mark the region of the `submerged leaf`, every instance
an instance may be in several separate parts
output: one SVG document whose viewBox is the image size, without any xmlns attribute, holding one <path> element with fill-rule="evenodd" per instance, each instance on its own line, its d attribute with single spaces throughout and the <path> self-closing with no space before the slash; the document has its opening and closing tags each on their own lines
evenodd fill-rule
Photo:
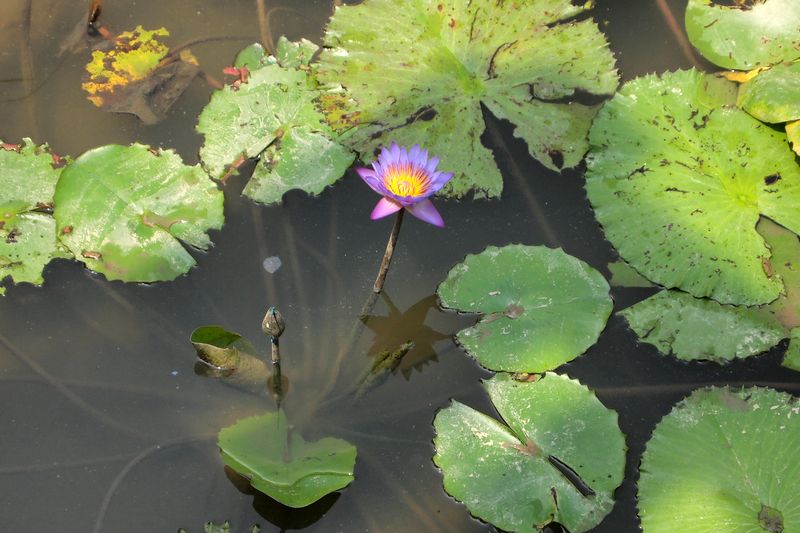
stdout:
<svg viewBox="0 0 800 533">
<path fill-rule="evenodd" d="M 764 309 L 728 306 L 706 299 L 698 299 L 679 291 L 670 290 L 661 292 L 621 312 L 642 341 L 653 345 L 663 354 L 673 354 L 681 360 L 708 360 L 724 362 L 761 353 L 778 344 L 786 335 L 786 331 L 773 314 Z"/>
<path fill-rule="evenodd" d="M 712 0 L 689 0 L 685 17 L 687 33 L 690 42 L 710 61 L 724 68 L 750 70 L 759 66 L 770 65 L 800 57 L 800 0 L 744 0 L 732 6 L 719 5 Z"/>
<path fill-rule="evenodd" d="M 753 116 L 765 122 L 774 123 L 788 122 L 800 119 L 800 61 L 776 65 L 764 71 L 741 85 L 739 90 L 738 105 Z M 800 24 L 796 30 L 800 33 Z M 800 9 L 800 0 L 797 7 Z"/>
<path fill-rule="evenodd" d="M 695 392 L 672 410 L 656 427 L 642 458 L 638 500 L 642 528 L 645 533 L 672 533 L 679 531 L 706 533 L 792 532 L 800 530 L 800 478 L 798 471 L 797 451 L 800 447 L 800 404 L 791 395 L 766 388 L 731 389 L 727 388 L 707 388 Z"/>
<path fill-rule="evenodd" d="M 578 6 L 568 0 L 544 0 L 508 3 L 486 0 L 459 2 L 448 0 L 417 0 L 400 5 L 395 0 L 366 0 L 359 5 L 338 7 L 325 34 L 325 47 L 316 68 L 317 76 L 327 89 L 320 100 L 327 117 L 349 145 L 361 153 L 362 159 L 371 160 L 374 148 L 395 141 L 402 145 L 421 144 L 442 158 L 442 167 L 461 170 L 442 191 L 457 198 L 473 192 L 479 197 L 499 197 L 503 180 L 490 152 L 479 141 L 484 128 L 482 104 L 498 117 L 512 121 L 516 126 L 515 135 L 525 140 L 531 155 L 553 170 L 577 166 L 587 149 L 586 132 L 597 108 L 574 102 L 576 93 L 612 94 L 618 81 L 608 44 L 593 20 L 570 20 L 590 7 L 591 1 Z"/>
<path fill-rule="evenodd" d="M 316 501 L 325 495 L 345 487 L 353 480 L 353 470 L 356 457 L 356 448 L 344 440 L 332 438 L 325 438 L 309 444 L 289 426 L 284 411 L 275 412 L 239 420 L 235 425 L 220 430 L 218 442 L 225 464 L 241 475 L 249 479 L 253 487 L 285 505 L 292 507 L 304 507 Z"/>
<path fill-rule="evenodd" d="M 205 231 L 222 228 L 223 220 L 223 195 L 198 166 L 188 167 L 173 151 L 155 151 L 141 144 L 129 146 L 109 145 L 90 150 L 79 157 L 63 171 L 55 193 L 56 210 L 55 215 L 61 240 L 88 267 L 113 280 L 148 282 L 170 280 L 187 272 L 196 262 L 178 240 L 199 249 L 206 249 L 212 244 Z"/>
<path fill-rule="evenodd" d="M 45 266 L 52 258 L 70 256 L 57 242 L 55 221 L 52 216 L 54 190 L 60 173 L 63 160 L 51 153 L 47 145 L 37 146 L 29 139 L 25 139 L 23 144 L 18 146 L 5 144 L 0 141 L 0 280 L 10 276 L 12 283 L 28 282 L 39 286 L 43 281 L 42 273 Z M 5 288 L 0 287 L 0 294 L 4 294 Z"/>
<path fill-rule="evenodd" d="M 536 532 L 552 521 L 560 523 L 573 533 L 586 531 L 597 525 L 612 508 L 614 491 L 623 479 L 625 459 L 625 439 L 618 426 L 616 413 L 604 407 L 590 390 L 576 381 L 549 372 L 537 381 L 516 382 L 508 374 L 499 374 L 485 382 L 485 387 L 503 422 L 498 421 L 455 401 L 436 415 L 434 426 L 436 431 L 434 463 L 443 471 L 445 491 L 464 503 L 473 515 L 505 531 Z"/>
<path fill-rule="evenodd" d="M 287 191 L 298 188 L 315 195 L 340 178 L 354 159 L 354 154 L 339 144 L 313 103 L 319 92 L 311 85 L 304 62 L 310 58 L 312 44 L 306 41 L 296 44 L 280 39 L 277 54 L 286 64 L 272 58 L 258 60 L 258 51 L 251 46 L 237 62 L 241 66 L 252 65 L 254 69 L 245 82 L 216 91 L 200 115 L 197 130 L 206 137 L 200 152 L 203 165 L 214 179 L 225 179 L 244 159 L 262 157 L 244 191 L 245 195 L 260 203 L 277 203 Z"/>
<path fill-rule="evenodd" d="M 698 297 L 710 296 L 722 303 L 757 304 L 773 301 L 783 289 L 780 279 L 766 272 L 764 266 L 771 254 L 754 227 L 762 214 L 797 233 L 800 229 L 800 169 L 786 145 L 786 138 L 733 106 L 735 84 L 691 70 L 643 77 L 629 82 L 604 106 L 591 128 L 586 185 L 588 195 L 606 235 L 625 260 L 652 281 L 670 288 L 677 287 Z"/>
<path fill-rule="evenodd" d="M 602 276 L 590 266 L 558 249 L 536 246 L 510 245 L 502 248 L 490 247 L 478 255 L 468 255 L 464 261 L 453 268 L 437 290 L 442 307 L 484 315 L 477 325 L 459 332 L 456 340 L 485 367 L 494 370 L 525 372 L 540 372 L 553 369 L 578 356 L 595 343 L 607 320 L 612 308 L 608 284 Z"/>
</svg>

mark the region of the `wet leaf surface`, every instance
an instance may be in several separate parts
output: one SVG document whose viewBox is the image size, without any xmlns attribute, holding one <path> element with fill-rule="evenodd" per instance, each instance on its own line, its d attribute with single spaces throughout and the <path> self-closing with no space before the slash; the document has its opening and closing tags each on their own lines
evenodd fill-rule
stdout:
<svg viewBox="0 0 800 533">
<path fill-rule="evenodd" d="M 613 507 L 613 492 L 622 481 L 625 461 L 625 439 L 618 427 L 616 413 L 604 407 L 590 390 L 576 381 L 563 376 L 548 373 L 535 382 L 518 382 L 506 374 L 500 374 L 485 382 L 485 387 L 504 424 L 456 401 L 438 413 L 434 421 L 436 433 L 434 462 L 442 470 L 445 490 L 452 496 L 465 504 L 473 515 L 505 531 L 526 532 L 538 531 L 553 520 L 574 533 L 586 531 L 597 525 Z"/>
<path fill-rule="evenodd" d="M 739 92 L 738 105 L 753 116 L 765 122 L 774 123 L 788 122 L 800 119 L 800 60 L 792 63 L 776 65 L 764 71 L 741 85 Z M 800 1 L 797 8 L 800 9 Z"/>
<path fill-rule="evenodd" d="M 316 501 L 325 495 L 345 487 L 353 480 L 353 472 L 356 456 L 356 448 L 344 440 L 332 438 L 325 438 L 312 443 L 307 442 L 289 426 L 285 413 L 281 410 L 240 420 L 235 424 L 220 431 L 218 442 L 225 464 L 241 475 L 249 478 L 253 487 L 289 507 L 304 507 Z"/>
<path fill-rule="evenodd" d="M 459 198 L 473 191 L 477 197 L 497 197 L 502 190 L 502 178 L 491 153 L 480 142 L 484 127 L 481 105 L 517 126 L 514 134 L 526 141 L 530 154 L 552 170 L 577 166 L 587 149 L 585 137 L 596 107 L 575 102 L 576 93 L 607 95 L 613 93 L 618 80 L 607 42 L 592 20 L 566 21 L 588 9 L 589 4 L 578 6 L 566 0 L 545 0 L 511 4 L 485 0 L 466 2 L 422 0 L 399 7 L 393 0 L 368 0 L 359 5 L 338 7 L 328 26 L 323 51 L 314 69 L 326 89 L 320 101 L 330 123 L 343 134 L 342 138 L 366 160 L 370 160 L 376 147 L 395 141 L 409 146 L 417 142 L 442 158 L 442 167 L 461 170 L 445 187 L 442 194 Z"/>
<path fill-rule="evenodd" d="M 656 427 L 642 459 L 638 498 L 642 529 L 646 533 L 689 531 L 700 533 L 772 531 L 794 531 L 800 529 L 800 464 L 797 460 L 797 450 L 800 445 L 800 404 L 791 395 L 768 388 L 747 388 L 739 390 L 712 387 L 696 391 L 676 406 Z"/>
<path fill-rule="evenodd" d="M 586 187 L 598 221 L 603 225 L 607 237 L 627 262 L 652 281 L 670 288 L 677 287 L 698 297 L 710 296 L 722 303 L 755 305 L 775 300 L 783 288 L 780 279 L 764 271 L 771 254 L 755 228 L 761 214 L 797 233 L 800 227 L 800 168 L 787 148 L 784 136 L 734 107 L 735 84 L 691 70 L 638 78 L 626 84 L 602 109 L 591 130 Z"/>
<path fill-rule="evenodd" d="M 198 166 L 186 166 L 173 151 L 156 151 L 139 143 L 129 146 L 109 145 L 90 150 L 79 157 L 63 171 L 55 193 L 56 210 L 55 215 L 61 240 L 75 256 L 90 268 L 113 280 L 148 282 L 170 280 L 187 272 L 196 262 L 179 241 L 199 249 L 206 249 L 212 244 L 206 231 L 221 228 L 223 221 L 223 195 Z"/>
<path fill-rule="evenodd" d="M 30 139 L 25 139 L 22 145 L 13 145 L 0 142 L 0 280 L 9 277 L 13 283 L 25 282 L 40 286 L 43 282 L 42 271 L 53 258 L 71 256 L 68 252 L 57 243 L 55 221 L 52 216 L 54 190 L 61 171 L 61 167 L 66 161 L 51 153 L 47 145 L 36 146 Z M 0 294 L 5 293 L 5 288 L 0 286 Z"/>
<path fill-rule="evenodd" d="M 340 178 L 353 161 L 355 155 L 338 143 L 313 102 L 319 93 L 308 76 L 306 63 L 310 58 L 313 45 L 307 41 L 294 43 L 281 39 L 276 53 L 285 63 L 263 56 L 257 47 L 249 47 L 239 55 L 236 66 L 252 68 L 246 81 L 215 92 L 199 118 L 197 130 L 206 137 L 200 154 L 204 167 L 214 179 L 224 179 L 245 159 L 261 157 L 244 191 L 245 195 L 260 203 L 278 203 L 286 191 L 300 189 L 315 195 Z"/>
<path fill-rule="evenodd" d="M 558 249 L 539 246 L 509 245 L 502 248 L 490 246 L 480 254 L 467 256 L 463 262 L 453 268 L 436 291 L 444 308 L 484 315 L 477 325 L 459 332 L 455 340 L 472 356 L 488 369 L 521 372 L 541 372 L 553 369 L 578 356 L 595 343 L 605 325 L 612 308 L 608 284 L 602 276 L 590 266 Z"/>
<path fill-rule="evenodd" d="M 790 334 L 790 340 L 783 362 L 783 366 L 800 372 L 800 327 L 799 327 L 792 330 Z"/>
<path fill-rule="evenodd" d="M 689 0 L 685 17 L 687 35 L 692 44 L 710 61 L 724 68 L 743 70 L 750 70 L 758 66 L 770 65 L 800 57 L 800 0 L 780 0 L 748 1 L 739 6 L 720 5 L 710 0 Z"/>
</svg>

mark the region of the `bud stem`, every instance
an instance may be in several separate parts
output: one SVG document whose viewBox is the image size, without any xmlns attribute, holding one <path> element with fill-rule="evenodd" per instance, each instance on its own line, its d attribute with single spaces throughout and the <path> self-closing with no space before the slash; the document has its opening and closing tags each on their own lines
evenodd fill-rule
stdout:
<svg viewBox="0 0 800 533">
<path fill-rule="evenodd" d="M 394 225 L 390 234 L 383 259 L 381 263 L 377 277 L 373 286 L 373 291 L 376 295 L 382 291 L 385 279 L 387 275 L 394 251 L 401 226 L 405 209 L 400 209 L 397 214 Z"/>
</svg>

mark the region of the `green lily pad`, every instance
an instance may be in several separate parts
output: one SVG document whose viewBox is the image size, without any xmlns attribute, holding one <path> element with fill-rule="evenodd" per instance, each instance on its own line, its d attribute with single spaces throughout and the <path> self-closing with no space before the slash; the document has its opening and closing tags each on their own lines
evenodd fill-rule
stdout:
<svg viewBox="0 0 800 533">
<path fill-rule="evenodd" d="M 437 291 L 442 307 L 484 315 L 477 325 L 459 332 L 457 342 L 485 367 L 494 370 L 525 372 L 541 372 L 553 369 L 578 356 L 595 343 L 606 323 L 612 308 L 608 284 L 601 274 L 585 263 L 557 249 L 540 246 L 509 245 L 501 248 L 491 246 L 479 254 L 467 256 L 465 260 L 450 271 L 446 280 L 439 285 Z"/>
<path fill-rule="evenodd" d="M 57 242 L 55 221 L 51 215 L 53 207 L 53 195 L 64 161 L 50 152 L 47 145 L 37 146 L 29 139 L 25 139 L 22 145 L 10 145 L 0 142 L 0 280 L 9 277 L 13 283 L 25 282 L 40 286 L 43 282 L 43 269 L 54 257 L 71 257 Z M 5 288 L 0 286 L 0 294 L 5 293 Z"/>
<path fill-rule="evenodd" d="M 190 337 L 190 341 L 194 347 L 200 359 L 215 368 L 223 370 L 235 370 L 241 365 L 242 354 L 254 356 L 258 353 L 248 340 L 237 333 L 231 332 L 220 326 L 203 326 L 194 330 Z"/>
<path fill-rule="evenodd" d="M 353 472 L 356 456 L 356 448 L 344 440 L 333 438 L 325 438 L 310 444 L 289 427 L 283 410 L 240 420 L 232 426 L 222 429 L 219 434 L 219 445 L 225 464 L 241 475 L 249 478 L 253 487 L 285 505 L 292 507 L 304 507 L 316 501 L 325 495 L 345 487 L 354 479 Z"/>
<path fill-rule="evenodd" d="M 536 382 L 520 382 L 502 373 L 485 382 L 485 387 L 503 422 L 498 421 L 455 401 L 436 415 L 434 422 L 436 433 L 434 463 L 443 471 L 445 491 L 466 505 L 472 514 L 504 531 L 529 532 L 539 531 L 550 522 L 557 521 L 573 533 L 586 531 L 597 525 L 613 507 L 613 492 L 622 481 L 625 461 L 625 439 L 618 426 L 616 413 L 604 407 L 590 390 L 576 381 L 563 376 L 549 373 Z"/>
<path fill-rule="evenodd" d="M 173 151 L 157 151 L 141 144 L 128 146 L 109 145 L 90 150 L 79 157 L 63 171 L 55 191 L 55 216 L 61 241 L 89 268 L 113 280 L 148 282 L 174 279 L 195 265 L 195 261 L 178 240 L 199 249 L 206 249 L 212 244 L 205 231 L 222 228 L 223 220 L 223 195 L 208 178 L 199 166 L 187 167 Z"/>
<path fill-rule="evenodd" d="M 740 5 L 729 6 L 717 5 L 711 0 L 689 0 L 685 16 L 688 39 L 707 59 L 724 68 L 746 70 L 794 59 L 800 56 L 800 0 L 770 0 L 741 2 Z"/>
<path fill-rule="evenodd" d="M 692 70 L 641 77 L 626 84 L 600 112 L 591 129 L 586 188 L 597 218 L 621 257 L 649 279 L 668 288 L 677 287 L 698 297 L 711 297 L 722 303 L 753 305 L 775 300 L 783 288 L 780 280 L 765 273 L 764 264 L 771 254 L 755 228 L 760 215 L 767 216 L 797 234 L 800 228 L 800 169 L 786 145 L 786 137 L 731 105 L 735 97 L 735 84 Z"/>
<path fill-rule="evenodd" d="M 342 139 L 369 161 L 378 145 L 418 143 L 442 158 L 441 168 L 457 172 L 442 193 L 459 198 L 473 191 L 477 197 L 497 197 L 502 192 L 502 178 L 489 150 L 479 142 L 484 129 L 481 104 L 486 105 L 492 113 L 517 125 L 515 135 L 525 140 L 532 156 L 551 169 L 571 168 L 580 162 L 587 149 L 586 133 L 597 108 L 570 101 L 577 91 L 603 96 L 613 93 L 619 81 L 606 40 L 593 21 L 572 19 L 589 8 L 591 1 L 578 6 L 568 0 L 544 0 L 514 3 L 512 17 L 506 4 L 492 0 L 458 2 L 451 0 L 420 0 L 400 5 L 394 0 L 366 0 L 359 5 L 338 7 L 328 26 L 319 62 L 314 66 L 319 80 L 327 90 L 320 100 L 329 122 L 342 133 Z"/>
<path fill-rule="evenodd" d="M 765 269 L 773 276 L 779 276 L 783 281 L 784 289 L 780 296 L 766 307 L 788 331 L 800 326 L 800 241 L 797 235 L 767 219 L 762 218 L 757 225 L 757 230 L 767 243 L 772 253 L 770 260 L 765 265 Z"/>
<path fill-rule="evenodd" d="M 786 131 L 787 137 L 792 146 L 794 152 L 798 155 L 800 155 L 800 120 L 795 120 L 797 121 L 790 122 L 786 124 Z"/>
<path fill-rule="evenodd" d="M 739 90 L 738 105 L 753 116 L 765 122 L 774 123 L 787 122 L 800 119 L 800 60 L 792 63 L 778 64 L 764 71 L 742 84 Z M 800 25 L 798 25 L 798 32 L 800 32 Z M 800 9 L 800 0 L 797 7 Z"/>
<path fill-rule="evenodd" d="M 790 341 L 782 364 L 786 367 L 800 372 L 800 327 L 793 329 L 790 333 Z"/>
<path fill-rule="evenodd" d="M 786 331 L 774 315 L 765 309 L 722 305 L 712 300 L 698 299 L 679 291 L 670 290 L 661 292 L 621 312 L 642 341 L 655 346 L 664 355 L 672 353 L 681 360 L 708 360 L 724 362 L 761 353 L 778 344 L 786 335 Z"/>
<path fill-rule="evenodd" d="M 608 268 L 611 274 L 609 282 L 611 286 L 629 288 L 640 288 L 653 287 L 652 283 L 640 274 L 626 262 L 620 260 L 608 264 Z"/>
<path fill-rule="evenodd" d="M 200 115 L 197 130 L 206 137 L 200 153 L 203 166 L 214 179 L 225 179 L 244 159 L 262 157 L 244 191 L 245 195 L 260 203 L 278 202 L 287 191 L 298 188 L 315 195 L 340 178 L 353 161 L 355 155 L 336 141 L 335 136 L 314 103 L 319 93 L 307 73 L 307 64 L 316 47 L 307 41 L 295 44 L 282 39 L 278 45 L 278 58 L 258 59 L 258 51 L 248 46 L 236 63 L 259 65 L 244 82 L 217 90 Z"/>
<path fill-rule="evenodd" d="M 707 388 L 695 392 L 676 406 L 656 427 L 643 455 L 638 498 L 643 533 L 672 533 L 678 531 L 709 533 L 791 532 L 800 530 L 800 464 L 797 460 L 797 451 L 800 447 L 800 404 L 791 395 L 766 388 L 734 390 L 726 388 Z"/>
</svg>

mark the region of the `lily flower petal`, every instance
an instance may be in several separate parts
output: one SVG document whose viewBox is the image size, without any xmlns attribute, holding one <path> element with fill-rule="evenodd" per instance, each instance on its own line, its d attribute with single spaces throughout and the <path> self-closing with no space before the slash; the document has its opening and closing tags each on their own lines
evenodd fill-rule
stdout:
<svg viewBox="0 0 800 533">
<path fill-rule="evenodd" d="M 443 219 L 431 201 L 427 199 L 425 199 L 413 205 L 406 207 L 406 210 L 416 217 L 422 220 L 438 227 L 444 227 L 445 225 Z"/>
<path fill-rule="evenodd" d="M 374 220 L 382 218 L 398 211 L 404 207 L 401 204 L 389 198 L 384 197 L 376 204 L 371 214 L 371 219 Z"/>
</svg>

